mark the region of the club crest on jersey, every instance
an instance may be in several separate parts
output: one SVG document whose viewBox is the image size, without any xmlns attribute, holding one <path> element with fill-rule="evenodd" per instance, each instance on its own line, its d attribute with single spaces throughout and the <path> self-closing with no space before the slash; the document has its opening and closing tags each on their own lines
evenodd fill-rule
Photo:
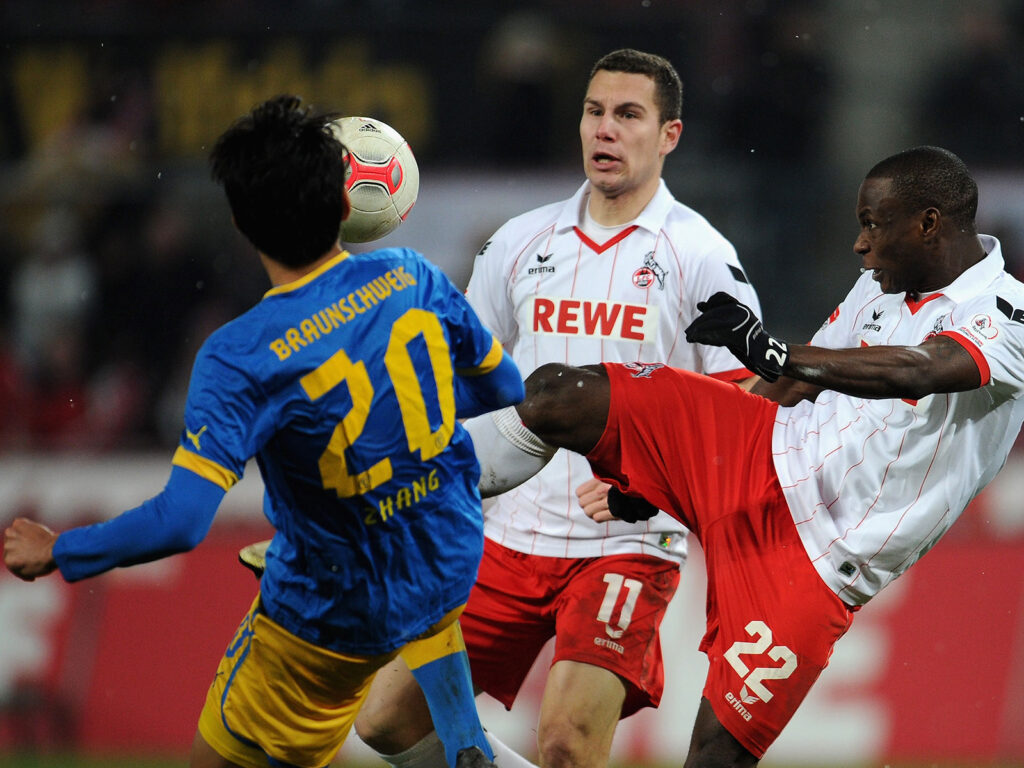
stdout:
<svg viewBox="0 0 1024 768">
<path fill-rule="evenodd" d="M 539 266 L 531 267 L 527 270 L 528 274 L 532 275 L 536 274 L 553 273 L 556 271 L 554 266 L 547 265 L 547 262 L 552 258 L 553 254 L 551 253 L 544 255 L 540 253 L 536 253 L 536 260 Z"/>
<path fill-rule="evenodd" d="M 926 336 L 924 340 L 926 341 L 931 338 L 935 337 L 943 332 L 944 320 L 941 316 L 935 322 L 931 331 Z"/>
<path fill-rule="evenodd" d="M 644 258 L 643 265 L 634 272 L 632 276 L 632 281 L 635 286 L 642 289 L 648 288 L 656 282 L 659 289 L 664 290 L 667 271 L 658 264 L 654 258 L 653 251 L 647 253 Z"/>
<path fill-rule="evenodd" d="M 999 335 L 999 330 L 992 320 L 991 316 L 984 314 L 977 314 L 970 320 L 966 326 L 961 327 L 961 330 L 980 344 L 994 339 Z"/>
<path fill-rule="evenodd" d="M 624 367 L 632 372 L 631 375 L 634 378 L 649 378 L 654 371 L 665 366 L 661 363 L 638 363 L 632 362 L 624 364 Z"/>
</svg>

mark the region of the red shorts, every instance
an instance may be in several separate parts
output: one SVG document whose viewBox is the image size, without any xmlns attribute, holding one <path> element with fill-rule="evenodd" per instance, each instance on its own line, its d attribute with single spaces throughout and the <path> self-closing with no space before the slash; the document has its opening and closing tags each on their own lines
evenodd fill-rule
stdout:
<svg viewBox="0 0 1024 768">
<path fill-rule="evenodd" d="M 523 554 L 486 540 L 478 579 L 460 621 L 471 665 L 474 684 L 510 708 L 543 645 L 554 635 L 555 639 L 554 661 L 571 660 L 607 668 L 628 683 L 622 714 L 623 718 L 646 706 L 657 707 L 663 690 L 664 674 L 658 627 L 680 580 L 678 563 L 647 555 L 618 555 L 581 559 L 558 558 Z"/>
<path fill-rule="evenodd" d="M 777 405 L 733 386 L 675 368 L 605 364 L 612 388 L 607 428 L 588 458 L 598 476 L 633 491 L 680 519 L 698 537 L 705 555 L 708 579 L 707 632 L 700 646 L 711 662 L 704 693 L 722 724 L 758 759 L 778 736 L 828 662 L 834 643 L 849 629 L 853 612 L 826 586 L 812 566 L 800 540 L 774 469 L 770 444 Z"/>
</svg>

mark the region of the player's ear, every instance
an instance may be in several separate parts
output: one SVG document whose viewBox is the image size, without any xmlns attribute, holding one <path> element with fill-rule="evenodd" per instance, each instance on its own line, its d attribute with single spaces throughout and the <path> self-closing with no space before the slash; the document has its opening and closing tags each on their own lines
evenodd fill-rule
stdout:
<svg viewBox="0 0 1024 768">
<path fill-rule="evenodd" d="M 938 233 L 941 222 L 941 213 L 936 207 L 930 207 L 921 212 L 920 225 L 922 234 L 926 239 L 934 236 Z"/>
<path fill-rule="evenodd" d="M 673 119 L 665 122 L 662 126 L 662 155 L 666 155 L 675 149 L 677 145 L 683 130 L 683 122 L 679 119 Z"/>
<path fill-rule="evenodd" d="M 351 211 L 351 206 L 348 195 L 347 190 L 343 193 L 341 221 L 345 221 L 349 216 Z"/>
</svg>

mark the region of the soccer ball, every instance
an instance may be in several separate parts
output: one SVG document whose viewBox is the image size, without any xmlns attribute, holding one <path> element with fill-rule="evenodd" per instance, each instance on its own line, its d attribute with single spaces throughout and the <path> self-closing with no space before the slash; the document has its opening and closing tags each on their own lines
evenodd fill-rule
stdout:
<svg viewBox="0 0 1024 768">
<path fill-rule="evenodd" d="M 347 149 L 346 187 L 351 208 L 348 218 L 341 223 L 340 236 L 343 242 L 360 243 L 379 239 L 394 231 L 408 215 L 417 199 L 419 182 L 418 166 L 408 142 L 394 129 L 382 121 L 367 117 L 346 117 L 335 120 L 332 125 L 335 134 Z"/>
</svg>

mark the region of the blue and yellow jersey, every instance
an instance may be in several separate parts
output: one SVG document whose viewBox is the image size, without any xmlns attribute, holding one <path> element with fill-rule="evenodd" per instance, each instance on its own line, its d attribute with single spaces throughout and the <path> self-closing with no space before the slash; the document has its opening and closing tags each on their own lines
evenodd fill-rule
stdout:
<svg viewBox="0 0 1024 768">
<path fill-rule="evenodd" d="M 184 431 L 173 462 L 228 490 L 242 475 L 248 459 L 255 456 L 265 485 L 265 514 L 276 530 L 261 584 L 263 608 L 272 619 L 305 640 L 343 653 L 374 654 L 394 649 L 423 632 L 469 596 L 482 551 L 482 519 L 477 488 L 479 469 L 467 432 L 458 424 L 454 378 L 491 373 L 503 361 L 500 347 L 444 273 L 408 249 L 385 249 L 355 256 L 344 253 L 298 281 L 271 289 L 257 306 L 212 334 L 197 355 L 187 398 Z"/>
</svg>

